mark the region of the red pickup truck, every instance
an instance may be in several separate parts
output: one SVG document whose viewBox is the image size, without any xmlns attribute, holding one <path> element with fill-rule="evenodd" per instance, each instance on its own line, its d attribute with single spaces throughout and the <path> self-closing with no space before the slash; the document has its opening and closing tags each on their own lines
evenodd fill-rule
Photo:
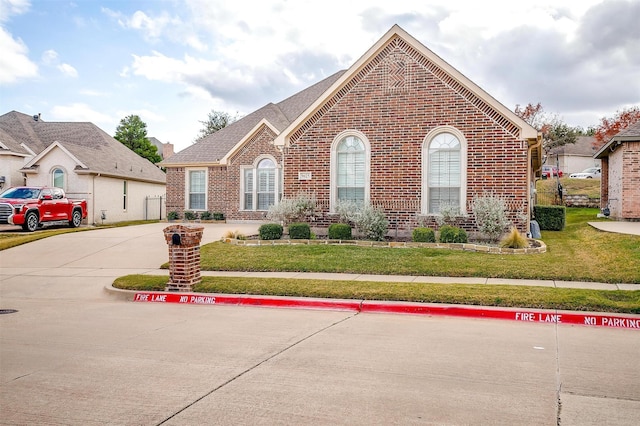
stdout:
<svg viewBox="0 0 640 426">
<path fill-rule="evenodd" d="M 0 194 L 0 224 L 6 224 L 21 225 L 24 230 L 32 232 L 44 225 L 58 225 L 62 224 L 77 228 L 87 216 L 87 204 L 85 200 L 71 200 L 67 199 L 63 190 L 55 187 L 13 187 Z"/>
</svg>

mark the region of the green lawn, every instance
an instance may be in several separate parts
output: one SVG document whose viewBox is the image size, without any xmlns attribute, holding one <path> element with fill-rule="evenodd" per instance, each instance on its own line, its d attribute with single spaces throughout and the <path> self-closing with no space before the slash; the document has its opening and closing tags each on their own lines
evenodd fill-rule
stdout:
<svg viewBox="0 0 640 426">
<path fill-rule="evenodd" d="M 529 279 L 553 279 L 557 280 L 626 283 L 640 283 L 640 236 L 605 233 L 592 228 L 586 221 L 596 220 L 597 209 L 567 209 L 567 225 L 564 231 L 543 231 L 542 240 L 547 244 L 547 252 L 542 254 L 516 255 L 480 253 L 440 249 L 418 248 L 385 248 L 350 246 L 312 245 L 280 246 L 239 246 L 217 242 L 201 247 L 202 270 L 281 271 L 360 273 L 377 274 L 466 277 L 483 277 Z"/>
<path fill-rule="evenodd" d="M 410 248 L 385 248 L 317 245 L 277 246 L 239 246 L 217 242 L 201 247 L 201 261 L 203 270 L 336 272 L 466 277 L 491 277 L 640 283 L 640 237 L 606 233 L 594 229 L 586 223 L 595 220 L 598 209 L 567 209 L 567 227 L 561 232 L 544 231 L 542 237 L 548 248 L 547 254 L 505 255 L 434 249 Z M 386 282 L 332 281 L 298 279 L 203 277 L 202 283 L 193 288 L 197 292 L 322 297 L 348 299 L 389 300 L 513 307 L 612 312 L 640 313 L 640 284 L 637 291 L 609 291 L 519 286 L 402 283 Z M 120 278 L 113 285 L 119 288 L 152 291 L 163 291 L 168 277 L 134 275 Z"/>
</svg>

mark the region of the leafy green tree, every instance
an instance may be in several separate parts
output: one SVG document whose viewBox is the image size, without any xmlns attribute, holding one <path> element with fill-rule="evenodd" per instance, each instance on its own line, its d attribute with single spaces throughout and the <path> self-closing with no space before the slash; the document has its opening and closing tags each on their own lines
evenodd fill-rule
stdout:
<svg viewBox="0 0 640 426">
<path fill-rule="evenodd" d="M 142 121 L 138 115 L 129 115 L 121 120 L 116 130 L 115 139 L 119 141 L 140 156 L 147 159 L 155 164 L 163 160 L 157 151 L 157 147 L 150 142 L 147 137 L 146 124 Z"/>
<path fill-rule="evenodd" d="M 234 122 L 238 119 L 238 116 L 232 116 L 228 113 L 214 110 L 211 110 L 208 114 L 207 120 L 199 122 L 205 126 L 200 130 L 198 135 L 196 138 L 196 142 L 211 134 L 212 134 Z"/>
</svg>

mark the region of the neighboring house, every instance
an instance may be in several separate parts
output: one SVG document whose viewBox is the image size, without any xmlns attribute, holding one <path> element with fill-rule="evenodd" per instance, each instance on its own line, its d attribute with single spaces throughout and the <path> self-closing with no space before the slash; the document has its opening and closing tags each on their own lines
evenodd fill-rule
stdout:
<svg viewBox="0 0 640 426">
<path fill-rule="evenodd" d="M 147 197 L 159 197 L 165 194 L 166 176 L 158 167 L 135 153 L 93 124 L 86 122 L 45 122 L 39 115 L 33 116 L 13 111 L 0 116 L 0 172 L 5 178 L 4 188 L 24 185 L 61 187 L 69 197 L 86 199 L 88 204 L 88 223 L 103 223 L 150 218 L 159 218 L 159 205 L 151 210 Z"/>
<path fill-rule="evenodd" d="M 594 157 L 601 160 L 602 173 L 601 182 L 601 208 L 609 207 L 611 218 L 620 220 L 639 221 L 640 217 L 640 120 L 636 123 L 619 132 L 596 153 Z"/>
<path fill-rule="evenodd" d="M 342 200 L 366 202 L 383 209 L 392 230 L 409 230 L 422 223 L 435 224 L 434 218 L 444 204 L 453 204 L 470 214 L 474 197 L 492 193 L 506 199 L 509 217 L 523 233 L 529 230 L 529 213 L 534 203 L 532 187 L 541 167 L 541 139 L 537 131 L 398 26 L 394 26 L 352 66 L 277 104 L 269 104 L 196 143 L 160 164 L 167 169 L 167 210 L 223 212 L 229 220 L 262 220 L 270 206 L 285 197 L 307 194 L 316 197 L 319 213 L 314 226 L 323 227 L 337 221 L 336 204 Z M 469 230 L 475 229 L 472 217 L 462 223 Z"/>
<path fill-rule="evenodd" d="M 574 144 L 567 144 L 551 150 L 546 160 L 546 164 L 557 166 L 562 170 L 564 176 L 568 176 L 573 173 L 578 173 L 588 168 L 600 166 L 600 160 L 593 158 L 596 151 L 595 144 L 595 138 L 588 136 L 579 136 Z"/>
<path fill-rule="evenodd" d="M 147 138 L 157 149 L 158 154 L 162 157 L 163 161 L 164 160 L 174 155 L 174 145 L 170 143 L 164 143 L 154 137 L 149 137 Z"/>
</svg>

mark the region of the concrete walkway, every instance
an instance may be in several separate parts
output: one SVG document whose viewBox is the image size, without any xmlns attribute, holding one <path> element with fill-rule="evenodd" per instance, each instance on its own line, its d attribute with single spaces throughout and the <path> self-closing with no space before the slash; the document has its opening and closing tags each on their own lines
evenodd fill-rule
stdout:
<svg viewBox="0 0 640 426">
<path fill-rule="evenodd" d="M 588 222 L 589 225 L 599 230 L 607 232 L 616 233 L 635 235 L 640 235 L 640 222 L 611 221 L 601 221 L 597 222 Z"/>
<path fill-rule="evenodd" d="M 324 280 L 352 281 L 397 282 L 408 282 L 428 284 L 467 284 L 490 285 L 535 286 L 562 288 L 579 288 L 597 290 L 640 290 L 640 284 L 587 282 L 551 280 L 488 278 L 478 277 L 448 277 L 426 276 L 391 275 L 355 274 L 347 273 L 283 272 L 257 272 L 235 271 L 202 271 L 201 276 L 232 277 L 267 278 L 305 279 Z M 160 269 L 146 272 L 147 275 L 169 275 L 168 270 Z"/>
</svg>

